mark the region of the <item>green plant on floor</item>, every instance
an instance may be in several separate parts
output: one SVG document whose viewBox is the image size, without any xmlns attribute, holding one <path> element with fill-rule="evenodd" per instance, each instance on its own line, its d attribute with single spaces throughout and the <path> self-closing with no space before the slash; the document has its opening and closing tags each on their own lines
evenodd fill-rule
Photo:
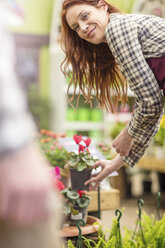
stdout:
<svg viewBox="0 0 165 248">
<path fill-rule="evenodd" d="M 152 215 L 151 216 L 147 215 L 143 210 L 142 213 L 140 208 L 139 210 L 139 217 L 137 221 L 139 228 L 138 230 L 130 230 L 126 228 L 124 228 L 124 233 L 121 238 L 120 236 L 119 229 L 119 225 L 118 218 L 113 218 L 113 221 L 111 229 L 107 228 L 104 228 L 104 230 L 100 227 L 102 231 L 98 233 L 98 241 L 96 242 L 85 237 L 83 237 L 84 241 L 84 246 L 82 247 L 93 248 L 164 248 L 165 246 L 165 215 L 164 213 L 162 220 L 158 214 L 158 220 L 156 220 L 156 217 Z M 69 239 L 67 248 L 76 248 L 73 244 L 71 240 L 70 241 Z M 106 237 L 108 233 L 108 238 L 106 238 Z"/>
<path fill-rule="evenodd" d="M 89 146 L 91 142 L 91 139 L 89 138 L 84 138 L 80 135 L 74 135 L 73 138 L 75 142 L 78 146 L 78 153 L 74 152 L 69 153 L 69 157 L 68 162 L 69 166 L 77 169 L 77 171 L 82 171 L 87 168 L 89 168 L 94 164 L 96 160 L 90 153 L 88 149 Z"/>
</svg>

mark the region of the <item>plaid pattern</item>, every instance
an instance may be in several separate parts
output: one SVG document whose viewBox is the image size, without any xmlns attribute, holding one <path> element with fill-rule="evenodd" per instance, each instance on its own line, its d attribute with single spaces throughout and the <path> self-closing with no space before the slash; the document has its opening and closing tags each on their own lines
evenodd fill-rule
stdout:
<svg viewBox="0 0 165 248">
<path fill-rule="evenodd" d="M 2 14 L 0 17 L 0 50 L 1 48 L 0 55 L 0 89 L 0 155 L 3 155 L 9 152 L 13 151 L 26 144 L 30 142 L 32 134 L 35 131 L 34 124 L 30 115 L 27 110 L 27 105 L 24 97 L 17 80 L 15 76 L 14 67 L 14 50 L 12 37 L 4 29 L 2 23 Z"/>
<path fill-rule="evenodd" d="M 132 167 L 137 163 L 144 153 L 150 142 L 152 137 L 155 135 L 158 130 L 161 117 L 163 113 L 163 106 L 164 104 L 163 95 L 160 89 L 157 81 L 152 71 L 144 58 L 155 57 L 159 57 L 165 54 L 165 20 L 155 16 L 135 14 L 110 14 L 110 22 L 107 27 L 105 33 L 108 44 L 121 70 L 125 76 L 129 84 L 130 89 L 134 92 L 136 98 L 136 102 L 133 115 L 127 127 L 128 133 L 136 139 L 129 154 L 127 157 L 122 157 L 125 162 Z"/>
</svg>

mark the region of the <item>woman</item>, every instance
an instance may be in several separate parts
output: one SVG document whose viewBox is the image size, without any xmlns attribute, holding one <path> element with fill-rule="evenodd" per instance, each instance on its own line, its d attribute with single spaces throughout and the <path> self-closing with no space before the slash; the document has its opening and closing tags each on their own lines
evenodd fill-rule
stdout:
<svg viewBox="0 0 165 248">
<path fill-rule="evenodd" d="M 134 111 L 131 120 L 127 126 L 117 137 L 112 144 L 118 154 L 112 161 L 98 161 L 95 166 L 102 165 L 102 172 L 87 182 L 96 182 L 96 185 L 108 175 L 122 166 L 124 162 L 133 167 L 143 155 L 151 140 L 158 130 L 159 124 L 163 111 L 164 104 L 162 90 L 163 89 L 165 94 L 165 73 L 162 68 L 165 68 L 165 20 L 155 16 L 131 14 L 122 14 L 120 10 L 103 0 L 64 0 L 62 8 L 61 21 L 62 19 L 62 43 L 66 56 L 62 65 L 64 74 L 66 75 L 68 65 L 71 65 L 73 74 L 69 87 L 72 84 L 80 89 L 89 103 L 91 100 L 91 91 L 94 91 L 101 107 L 103 107 L 108 111 L 114 112 L 119 99 L 126 104 L 127 83 L 136 96 L 136 102 Z"/>
</svg>

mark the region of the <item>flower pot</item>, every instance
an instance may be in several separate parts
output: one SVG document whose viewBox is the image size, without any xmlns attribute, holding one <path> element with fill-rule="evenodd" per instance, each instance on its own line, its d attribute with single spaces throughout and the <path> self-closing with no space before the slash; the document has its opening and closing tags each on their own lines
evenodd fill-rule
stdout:
<svg viewBox="0 0 165 248">
<path fill-rule="evenodd" d="M 78 206 L 74 206 L 74 209 L 79 211 L 79 214 L 75 215 L 71 214 L 73 213 L 68 214 L 67 223 L 72 226 L 75 226 L 76 225 L 76 221 L 80 219 L 84 220 L 85 224 L 87 221 L 88 207 L 82 208 L 81 208 Z"/>
<path fill-rule="evenodd" d="M 72 190 L 89 190 L 89 183 L 88 185 L 84 185 L 85 182 L 90 179 L 91 175 L 91 173 L 92 169 L 90 168 L 85 169 L 82 171 L 76 171 L 78 170 L 74 168 L 70 168 L 70 174 L 71 186 Z"/>
</svg>

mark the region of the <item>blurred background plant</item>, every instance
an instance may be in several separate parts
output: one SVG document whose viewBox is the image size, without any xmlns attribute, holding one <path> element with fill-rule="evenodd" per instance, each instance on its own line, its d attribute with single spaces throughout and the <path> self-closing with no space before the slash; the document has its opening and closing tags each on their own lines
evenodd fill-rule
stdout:
<svg viewBox="0 0 165 248">
<path fill-rule="evenodd" d="M 31 85 L 29 88 L 28 94 L 29 108 L 31 112 L 35 122 L 38 128 L 38 130 L 43 129 L 48 129 L 50 128 L 51 118 L 51 113 L 52 109 L 51 106 L 51 102 L 49 98 L 47 97 L 43 97 L 39 94 L 39 90 L 38 89 L 35 85 Z"/>
<path fill-rule="evenodd" d="M 118 121 L 119 122 L 115 122 L 111 124 L 110 131 L 110 135 L 113 141 L 121 131 L 126 127 L 127 123 Z"/>
<path fill-rule="evenodd" d="M 164 114 L 161 120 L 160 124 L 160 128 L 156 135 L 154 137 L 154 144 L 160 146 L 165 146 L 165 114 Z"/>
<path fill-rule="evenodd" d="M 114 155 L 114 153 L 111 148 L 111 145 L 109 144 L 99 143 L 97 147 L 101 153 L 105 158 L 105 159 L 109 160 L 113 159 Z"/>
<path fill-rule="evenodd" d="M 60 175 L 63 177 L 68 177 L 69 175 L 68 169 L 64 167 L 68 159 L 69 154 L 65 148 L 59 143 L 58 138 L 65 137 L 65 134 L 59 134 L 49 130 L 41 129 L 39 135 L 38 140 L 39 138 L 39 144 L 41 149 L 49 162 L 53 167 L 57 167 L 57 165 L 60 169 Z"/>
</svg>

